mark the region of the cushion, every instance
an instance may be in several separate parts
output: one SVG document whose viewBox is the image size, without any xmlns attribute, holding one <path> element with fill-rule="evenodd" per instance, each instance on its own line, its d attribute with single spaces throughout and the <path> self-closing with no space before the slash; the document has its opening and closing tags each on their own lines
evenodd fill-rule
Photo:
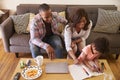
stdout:
<svg viewBox="0 0 120 80">
<path fill-rule="evenodd" d="M 29 21 L 29 15 L 31 14 L 27 13 L 25 14 L 19 15 L 15 15 L 11 16 L 12 20 L 13 18 L 14 26 L 16 33 L 20 34 L 24 33 L 28 33 L 28 31 L 26 31 L 27 26 Z"/>
<path fill-rule="evenodd" d="M 13 37 L 10 37 L 10 45 L 19 46 L 24 46 L 29 47 L 29 45 L 30 35 L 28 34 L 20 34 L 20 35 L 16 33 L 11 36 Z"/>
<path fill-rule="evenodd" d="M 99 32 L 112 33 L 117 33 L 119 29 L 120 23 L 120 12 L 119 11 L 111 10 L 98 9 L 98 17 L 96 25 L 93 31 Z"/>
<path fill-rule="evenodd" d="M 27 27 L 26 31 L 30 32 L 30 24 L 32 20 L 35 16 L 35 14 L 34 13 L 30 13 L 29 18 L 28 26 Z"/>
<path fill-rule="evenodd" d="M 61 23 L 58 23 L 58 30 L 61 34 L 63 32 L 65 25 Z M 60 12 L 58 13 L 61 17 L 65 18 L 65 11 Z"/>
</svg>

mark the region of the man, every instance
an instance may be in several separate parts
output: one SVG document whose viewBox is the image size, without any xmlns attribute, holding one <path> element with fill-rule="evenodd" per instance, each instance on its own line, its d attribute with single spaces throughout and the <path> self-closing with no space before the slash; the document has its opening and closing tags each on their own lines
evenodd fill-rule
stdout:
<svg viewBox="0 0 120 80">
<path fill-rule="evenodd" d="M 40 48 L 45 49 L 47 53 L 49 58 L 52 59 L 56 57 L 57 58 L 62 58 L 63 56 L 62 52 L 63 50 L 62 39 L 61 41 L 60 35 L 57 30 L 58 30 L 58 22 L 65 24 L 67 23 L 67 20 L 57 14 L 58 13 L 53 12 L 53 14 L 49 6 L 50 5 L 45 4 L 41 4 L 39 9 L 39 13 L 36 15 L 31 24 L 30 29 L 30 48 L 32 55 L 33 59 L 34 58 L 39 55 L 41 55 L 40 50 Z"/>
</svg>

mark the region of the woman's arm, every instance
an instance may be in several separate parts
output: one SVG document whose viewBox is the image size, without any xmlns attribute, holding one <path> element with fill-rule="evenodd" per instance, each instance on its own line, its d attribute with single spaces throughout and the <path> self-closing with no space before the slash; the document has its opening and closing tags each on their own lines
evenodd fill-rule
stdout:
<svg viewBox="0 0 120 80">
<path fill-rule="evenodd" d="M 80 38 L 73 40 L 72 43 L 76 44 L 82 41 L 82 39 Z"/>
<path fill-rule="evenodd" d="M 72 38 L 71 40 L 72 36 L 71 37 L 72 33 L 71 30 L 69 26 L 70 25 L 66 25 L 64 31 L 64 39 L 65 45 L 67 52 L 71 50 L 72 50 L 71 43 L 72 45 Z"/>
<path fill-rule="evenodd" d="M 68 51 L 69 56 L 74 60 L 77 59 L 73 51 L 74 50 L 69 50 L 71 51 Z"/>
</svg>

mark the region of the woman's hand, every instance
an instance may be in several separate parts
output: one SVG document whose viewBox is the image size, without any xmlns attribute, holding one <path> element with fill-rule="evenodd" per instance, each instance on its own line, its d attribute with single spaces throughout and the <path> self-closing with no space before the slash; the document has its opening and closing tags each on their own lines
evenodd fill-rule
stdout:
<svg viewBox="0 0 120 80">
<path fill-rule="evenodd" d="M 74 59 L 74 64 L 79 64 L 79 60 L 78 59 Z"/>
<path fill-rule="evenodd" d="M 54 49 L 50 46 L 48 46 L 46 50 L 46 51 L 48 55 L 48 56 L 51 60 L 55 58 L 55 56 Z"/>
</svg>

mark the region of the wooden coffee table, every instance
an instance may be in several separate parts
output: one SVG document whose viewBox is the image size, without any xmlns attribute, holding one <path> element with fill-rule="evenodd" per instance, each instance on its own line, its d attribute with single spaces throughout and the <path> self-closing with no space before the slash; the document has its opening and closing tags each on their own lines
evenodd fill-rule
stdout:
<svg viewBox="0 0 120 80">
<path fill-rule="evenodd" d="M 48 62 L 68 62 L 69 66 L 71 64 L 73 64 L 73 60 L 61 59 L 55 59 L 51 61 L 50 59 L 44 59 L 44 62 L 41 68 L 42 68 L 43 71 L 41 76 L 35 80 L 73 80 L 72 75 L 71 77 L 70 73 L 66 74 L 46 74 L 45 71 L 45 64 Z M 21 60 L 25 62 L 26 62 L 27 59 L 31 59 L 32 60 L 32 64 L 30 65 L 37 65 L 32 58 L 21 58 L 20 61 L 19 61 L 17 66 L 10 80 L 13 80 L 14 75 L 18 72 L 22 72 L 20 71 L 24 70 L 20 68 L 20 62 Z M 112 76 L 112 80 L 115 80 L 115 78 L 106 60 L 104 59 L 100 59 L 100 62 L 104 62 L 104 63 L 106 67 L 105 71 L 103 72 Z M 99 75 L 101 76 L 92 77 L 84 80 L 104 80 L 104 75 Z M 26 80 L 21 76 L 19 80 Z"/>
</svg>

